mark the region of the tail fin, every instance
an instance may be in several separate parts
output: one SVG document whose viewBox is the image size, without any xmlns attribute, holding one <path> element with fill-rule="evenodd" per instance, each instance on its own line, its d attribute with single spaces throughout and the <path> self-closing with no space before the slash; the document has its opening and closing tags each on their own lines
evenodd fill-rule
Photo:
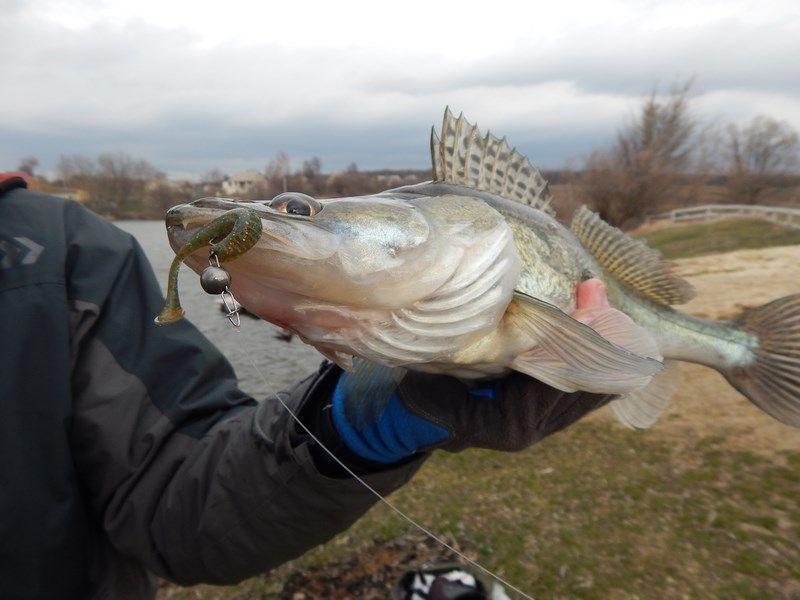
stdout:
<svg viewBox="0 0 800 600">
<path fill-rule="evenodd" d="M 737 320 L 744 329 L 758 336 L 760 346 L 753 350 L 756 359 L 748 365 L 730 370 L 724 374 L 730 383 L 761 409 L 782 422 L 795 427 L 800 427 L 800 293 L 779 299 L 762 306 L 745 311 Z"/>
</svg>

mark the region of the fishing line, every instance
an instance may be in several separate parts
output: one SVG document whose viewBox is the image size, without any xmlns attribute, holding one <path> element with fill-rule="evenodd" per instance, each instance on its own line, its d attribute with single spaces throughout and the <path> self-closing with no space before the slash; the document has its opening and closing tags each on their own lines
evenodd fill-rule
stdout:
<svg viewBox="0 0 800 600">
<path fill-rule="evenodd" d="M 251 354 L 247 354 L 247 361 L 260 378 L 264 385 L 291 417 L 310 437 L 316 443 L 341 467 L 352 477 L 393 512 L 422 533 L 456 555 L 464 561 L 528 600 L 534 600 L 532 596 L 528 595 L 520 589 L 455 548 L 429 529 L 415 520 L 393 504 L 358 475 L 341 460 L 305 425 L 288 405 L 277 393 L 267 380 L 263 372 L 256 364 Z M 235 331 L 241 331 L 236 327 Z"/>
</svg>

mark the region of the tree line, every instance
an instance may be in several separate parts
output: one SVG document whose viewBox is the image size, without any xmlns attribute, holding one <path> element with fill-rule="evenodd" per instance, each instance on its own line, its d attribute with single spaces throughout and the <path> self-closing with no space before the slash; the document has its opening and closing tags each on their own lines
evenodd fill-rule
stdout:
<svg viewBox="0 0 800 600">
<path fill-rule="evenodd" d="M 171 206 L 205 196 L 225 196 L 224 183 L 229 177 L 217 168 L 209 170 L 197 182 L 169 180 L 165 174 L 146 161 L 121 152 L 101 154 L 94 159 L 79 155 L 62 155 L 57 165 L 55 178 L 49 179 L 36 172 L 39 163 L 35 157 L 24 157 L 17 168 L 34 177 L 33 189 L 54 193 L 68 193 L 102 216 L 119 219 L 160 219 Z M 317 197 L 338 197 L 373 193 L 393 187 L 419 182 L 430 178 L 429 170 L 391 170 L 361 171 L 354 162 L 341 172 L 323 173 L 321 161 L 317 156 L 304 161 L 299 169 L 293 170 L 288 155 L 279 151 L 275 158 L 267 163 L 263 171 L 263 180 L 257 182 L 252 188 L 236 196 L 245 199 L 269 199 L 284 191 L 298 191 Z"/>
<path fill-rule="evenodd" d="M 393 169 L 361 171 L 355 162 L 351 163 L 343 170 L 324 174 L 321 160 L 318 156 L 303 161 L 299 169 L 292 169 L 290 157 L 284 151 L 279 151 L 274 158 L 267 163 L 263 171 L 264 181 L 256 184 L 252 190 L 243 193 L 239 196 L 246 199 L 268 199 L 285 191 L 295 191 L 322 198 L 353 196 L 375 193 L 394 187 L 416 183 L 430 179 L 430 171 L 426 169 Z M 220 193 L 224 191 L 224 176 L 217 168 L 202 176 L 208 191 Z"/>
</svg>

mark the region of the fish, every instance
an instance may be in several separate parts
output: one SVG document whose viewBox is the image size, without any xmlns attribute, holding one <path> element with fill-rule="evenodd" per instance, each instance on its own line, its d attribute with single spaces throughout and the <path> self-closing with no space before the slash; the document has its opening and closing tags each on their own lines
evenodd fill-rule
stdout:
<svg viewBox="0 0 800 600">
<path fill-rule="evenodd" d="M 248 311 L 295 334 L 352 375 L 353 386 L 363 394 L 384 398 L 408 370 L 449 375 L 474 384 L 518 371 L 568 393 L 577 390 L 614 395 L 611 406 L 619 421 L 633 428 L 650 428 L 665 410 L 676 387 L 676 364 L 682 360 L 714 368 L 751 402 L 781 422 L 800 428 L 800 293 L 743 312 L 728 322 L 693 317 L 674 308 L 691 300 L 695 291 L 656 250 L 604 221 L 585 206 L 575 212 L 569 225 L 557 220 L 547 181 L 526 157 L 490 132 L 485 133 L 447 108 L 439 132 L 432 127 L 430 141 L 432 180 L 368 195 L 320 200 L 298 192 L 286 192 L 268 200 L 249 201 L 207 197 L 169 209 L 165 220 L 169 240 L 177 256 L 199 274 L 209 261 L 203 241 L 221 234 L 236 237 L 229 213 L 237 210 L 238 220 L 260 221 L 257 237 L 252 234 L 226 259 L 233 293 Z M 593 277 L 604 282 L 610 306 L 577 309 L 576 286 Z"/>
</svg>

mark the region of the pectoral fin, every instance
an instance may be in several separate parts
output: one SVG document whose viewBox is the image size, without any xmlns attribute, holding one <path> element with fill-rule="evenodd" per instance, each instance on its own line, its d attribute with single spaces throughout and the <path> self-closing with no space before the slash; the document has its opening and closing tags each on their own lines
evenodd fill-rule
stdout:
<svg viewBox="0 0 800 600">
<path fill-rule="evenodd" d="M 634 354 L 641 356 L 655 359 L 661 361 L 662 357 L 653 336 L 644 329 L 635 324 L 632 319 L 622 312 L 608 306 L 598 306 L 579 309 L 572 313 L 572 318 L 586 324 L 610 342 L 625 349 Z"/>
<path fill-rule="evenodd" d="M 636 352 L 655 349 L 655 344 L 647 332 L 633 323 L 628 317 L 612 308 L 606 307 L 591 316 L 590 323 L 594 323 L 600 331 L 572 317 L 553 305 L 518 292 L 508 310 L 509 318 L 537 342 L 533 349 L 517 357 L 511 365 L 515 370 L 525 373 L 563 391 L 586 391 L 598 393 L 623 394 L 646 386 L 663 365 L 659 360 Z M 619 339 L 626 347 L 611 341 L 603 335 L 603 331 Z"/>
<path fill-rule="evenodd" d="M 318 349 L 318 351 L 329 360 L 341 368 L 344 372 L 352 372 L 354 369 L 353 356 L 339 351 L 322 349 Z"/>
<path fill-rule="evenodd" d="M 347 416 L 351 423 L 357 427 L 361 427 L 374 421 L 377 416 L 388 402 L 390 397 L 404 377 L 407 370 L 399 367 L 389 367 L 356 357 L 353 361 L 353 367 L 352 371 L 344 373 L 341 379 L 345 395 L 349 399 Z"/>
</svg>

